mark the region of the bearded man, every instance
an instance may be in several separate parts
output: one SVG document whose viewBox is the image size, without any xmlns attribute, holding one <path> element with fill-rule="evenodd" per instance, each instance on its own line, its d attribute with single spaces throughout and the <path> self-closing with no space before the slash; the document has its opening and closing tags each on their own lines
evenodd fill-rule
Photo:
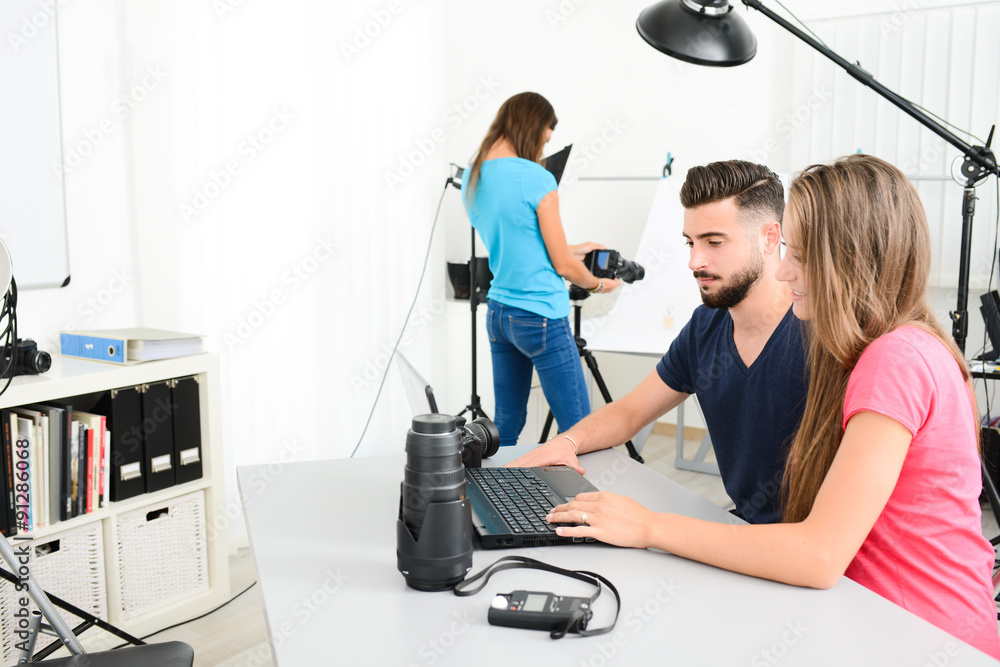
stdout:
<svg viewBox="0 0 1000 667">
<path fill-rule="evenodd" d="M 694 393 L 698 396 L 726 491 L 735 504 L 734 514 L 752 523 L 773 523 L 781 519 L 780 492 L 787 448 L 801 419 L 808 388 L 803 325 L 792 315 L 790 288 L 774 276 L 780 261 L 783 188 L 778 177 L 765 166 L 734 160 L 691 168 L 680 192 L 684 213 L 683 236 L 691 251 L 689 263 L 703 301 L 653 371 L 627 396 L 604 407 L 508 465 L 513 466 L 570 465 L 582 473 L 577 455 L 621 444 Z"/>
</svg>

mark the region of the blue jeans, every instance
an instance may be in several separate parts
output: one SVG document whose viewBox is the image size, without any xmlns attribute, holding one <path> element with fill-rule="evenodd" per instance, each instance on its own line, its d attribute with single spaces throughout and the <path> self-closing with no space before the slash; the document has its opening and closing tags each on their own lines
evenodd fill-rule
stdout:
<svg viewBox="0 0 1000 667">
<path fill-rule="evenodd" d="M 567 318 L 549 319 L 531 312 L 489 300 L 486 325 L 492 356 L 495 403 L 495 422 L 501 437 L 501 446 L 515 445 L 526 421 L 526 413 L 533 368 L 537 370 L 543 391 L 560 431 L 566 430 L 590 413 L 590 405 L 579 352 Z"/>
</svg>

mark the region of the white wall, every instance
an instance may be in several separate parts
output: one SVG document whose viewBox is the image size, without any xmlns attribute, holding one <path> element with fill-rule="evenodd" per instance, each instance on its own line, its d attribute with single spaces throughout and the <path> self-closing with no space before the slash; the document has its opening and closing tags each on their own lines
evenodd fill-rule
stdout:
<svg viewBox="0 0 1000 667">
<path fill-rule="evenodd" d="M 90 153 L 66 178 L 72 280 L 69 288 L 23 292 L 19 306 L 20 330 L 54 352 L 59 329 L 146 325 L 202 332 L 223 356 L 226 459 L 230 502 L 236 505 L 235 465 L 349 455 L 355 449 L 414 292 L 449 162 L 467 163 L 500 103 L 515 92 L 534 89 L 551 99 L 561 120 L 551 145 L 577 144 L 562 193 L 566 230 L 572 242 L 593 239 L 634 252 L 654 189 L 644 183 L 583 182 L 582 176 L 658 176 L 668 151 L 675 155 L 675 174 L 714 159 L 766 157 L 776 171 L 790 170 L 791 142 L 768 143 L 779 119 L 808 100 L 809 87 L 788 82 L 793 40 L 756 13 L 741 9 L 759 38 L 758 56 L 747 66 L 731 69 L 700 68 L 671 60 L 647 46 L 635 32 L 635 17 L 651 1 L 513 0 L 486 2 L 389 0 L 343 3 L 306 0 L 93 1 L 60 3 L 60 52 L 65 143 Z M 467 368 L 467 356 L 454 354 L 448 341 L 468 332 L 445 327 L 444 263 L 467 257 L 468 230 L 456 190 L 446 192 L 424 285 L 401 347 L 439 387 L 449 367 Z M 409 412 L 392 369 L 359 455 L 401 451 Z M 649 370 L 602 356 L 601 366 L 615 396 L 623 393 Z M 790 5 L 805 15 L 829 5 L 811 0 Z M 91 147 L 85 144 L 106 118 L 112 124 Z M 466 402 L 467 386 L 447 390 Z M 867 2 L 865 11 L 893 6 Z"/>
</svg>

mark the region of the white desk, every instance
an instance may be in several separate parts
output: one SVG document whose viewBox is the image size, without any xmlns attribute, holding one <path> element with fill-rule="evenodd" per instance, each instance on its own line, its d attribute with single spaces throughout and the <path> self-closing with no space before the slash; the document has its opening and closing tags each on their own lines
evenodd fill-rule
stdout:
<svg viewBox="0 0 1000 667">
<path fill-rule="evenodd" d="M 590 595 L 587 584 L 541 572 L 518 570 L 501 572 L 477 596 L 458 598 L 450 592 L 426 593 L 409 589 L 396 568 L 395 525 L 405 457 L 395 456 L 240 467 L 237 472 L 277 665 L 509 665 L 513 664 L 590 666 L 660 664 L 684 666 L 859 665 L 996 665 L 991 658 L 845 578 L 828 592 L 803 589 L 735 574 L 659 552 L 590 545 L 474 552 L 474 572 L 506 554 L 528 555 L 563 567 L 597 571 L 612 580 L 623 596 L 622 614 L 612 635 L 551 640 L 547 633 L 489 626 L 486 617 L 493 594 L 518 589 L 545 590 L 564 595 Z M 599 488 L 627 493 L 650 508 L 725 522 L 737 521 L 726 512 L 649 469 L 610 449 L 581 457 L 589 479 Z M 598 601 L 590 628 L 604 627 L 612 614 L 614 597 L 606 591 Z M 528 448 L 505 449 L 497 458 L 503 462 Z"/>
</svg>

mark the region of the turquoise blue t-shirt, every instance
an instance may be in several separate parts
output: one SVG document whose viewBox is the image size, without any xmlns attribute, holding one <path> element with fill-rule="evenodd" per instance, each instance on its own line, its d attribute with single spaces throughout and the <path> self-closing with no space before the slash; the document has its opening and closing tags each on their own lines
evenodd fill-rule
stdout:
<svg viewBox="0 0 1000 667">
<path fill-rule="evenodd" d="M 494 276 L 487 297 L 503 304 L 526 310 L 550 319 L 559 319 L 569 315 L 568 290 L 563 278 L 558 275 L 552 265 L 540 231 L 536 208 L 543 198 L 558 187 L 554 176 L 541 165 L 522 158 L 510 157 L 490 160 L 483 162 L 473 202 L 465 198 L 467 181 L 463 182 L 462 192 L 468 216 L 488 250 L 490 269 Z"/>
</svg>

